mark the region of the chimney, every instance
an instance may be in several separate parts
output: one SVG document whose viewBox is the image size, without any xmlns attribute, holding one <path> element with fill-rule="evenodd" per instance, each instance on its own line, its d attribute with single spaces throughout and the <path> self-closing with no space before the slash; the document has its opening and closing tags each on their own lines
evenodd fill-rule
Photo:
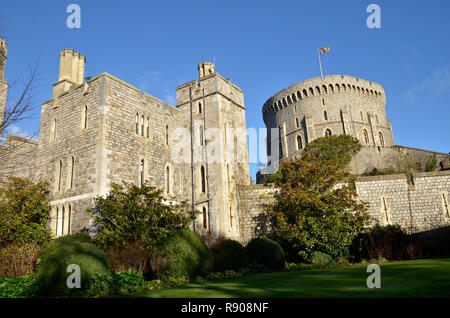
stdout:
<svg viewBox="0 0 450 318">
<path fill-rule="evenodd" d="M 198 65 L 199 75 L 200 79 L 210 74 L 214 73 L 214 71 L 215 65 L 212 63 L 208 61 L 206 61 Z"/>
<path fill-rule="evenodd" d="M 58 82 L 52 86 L 54 86 L 53 93 L 53 97 L 56 97 L 69 90 L 73 84 L 82 84 L 83 82 L 85 65 L 86 57 L 75 51 L 71 49 L 65 49 L 60 52 L 60 64 Z"/>
</svg>

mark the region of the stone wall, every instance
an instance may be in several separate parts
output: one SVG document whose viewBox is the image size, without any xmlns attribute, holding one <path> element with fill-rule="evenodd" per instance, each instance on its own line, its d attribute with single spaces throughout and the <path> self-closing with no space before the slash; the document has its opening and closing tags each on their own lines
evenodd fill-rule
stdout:
<svg viewBox="0 0 450 318">
<path fill-rule="evenodd" d="M 274 202 L 274 194 L 280 190 L 272 185 L 242 185 L 238 187 L 239 216 L 240 230 L 240 241 L 245 244 L 253 238 L 267 234 L 270 228 L 270 223 L 266 211 L 267 206 Z"/>
<path fill-rule="evenodd" d="M 357 178 L 355 182 L 358 199 L 367 203 L 369 215 L 373 218 L 372 225 L 378 222 L 383 225 L 392 224 L 398 224 L 410 233 L 422 232 L 445 225 L 450 223 L 449 205 L 450 181 L 450 171 L 438 171 L 434 172 L 414 173 L 411 180 L 407 180 L 406 175 L 402 174 L 361 177 Z M 270 226 L 267 222 L 267 216 L 264 210 L 267 205 L 274 202 L 273 195 L 280 189 L 270 186 L 259 184 L 257 185 L 239 187 L 239 197 L 241 232 L 241 238 L 244 243 L 257 236 L 265 234 Z"/>
</svg>

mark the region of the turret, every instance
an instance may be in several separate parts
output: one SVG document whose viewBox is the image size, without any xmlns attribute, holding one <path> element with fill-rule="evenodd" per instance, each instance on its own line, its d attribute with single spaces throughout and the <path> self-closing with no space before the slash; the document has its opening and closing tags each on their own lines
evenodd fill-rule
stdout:
<svg viewBox="0 0 450 318">
<path fill-rule="evenodd" d="M 208 61 L 206 61 L 198 65 L 199 75 L 200 79 L 210 74 L 214 73 L 214 71 L 215 65 L 212 63 Z"/>
<path fill-rule="evenodd" d="M 58 82 L 52 86 L 54 86 L 53 93 L 53 97 L 57 97 L 63 93 L 69 90 L 73 84 L 82 84 L 83 82 L 85 65 L 86 57 L 75 51 L 71 49 L 65 49 L 60 52 L 60 66 L 59 71 Z"/>
</svg>

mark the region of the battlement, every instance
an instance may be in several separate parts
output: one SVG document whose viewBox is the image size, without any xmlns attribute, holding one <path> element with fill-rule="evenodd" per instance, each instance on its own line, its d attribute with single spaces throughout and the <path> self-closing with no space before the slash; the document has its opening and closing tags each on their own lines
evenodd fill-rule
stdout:
<svg viewBox="0 0 450 318">
<path fill-rule="evenodd" d="M 294 84 L 285 89 L 282 90 L 270 97 L 263 106 L 263 114 L 274 113 L 287 106 L 298 101 L 313 97 L 322 96 L 335 93 L 337 94 L 341 94 L 345 93 L 363 96 L 373 99 L 377 99 L 381 102 L 385 102 L 385 96 L 383 87 L 376 83 L 351 76 L 345 75 L 330 75 L 324 77 L 323 80 L 319 77 L 308 79 Z"/>
</svg>

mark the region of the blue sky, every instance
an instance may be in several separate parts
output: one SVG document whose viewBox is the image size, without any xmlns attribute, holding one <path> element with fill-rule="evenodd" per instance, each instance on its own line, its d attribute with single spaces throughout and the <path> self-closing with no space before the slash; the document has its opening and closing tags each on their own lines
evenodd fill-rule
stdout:
<svg viewBox="0 0 450 318">
<path fill-rule="evenodd" d="M 387 100 L 386 109 L 392 124 L 396 144 L 449 153 L 450 149 L 449 127 L 450 111 L 450 0 L 411 1 L 348 0 L 344 1 L 265 1 L 261 0 L 193 1 L 7 1 L 0 2 L 0 15 L 6 28 L 3 32 L 9 44 L 6 77 L 8 81 L 23 81 L 26 77 L 29 65 L 33 65 L 39 56 L 40 79 L 35 92 L 35 119 L 22 122 L 10 130 L 19 133 L 33 133 L 39 129 L 40 104 L 51 97 L 52 85 L 57 81 L 59 62 L 59 51 L 65 48 L 72 48 L 87 56 L 85 77 L 107 72 L 169 103 L 175 103 L 175 88 L 180 84 L 197 78 L 197 63 L 215 58 L 217 72 L 230 79 L 245 91 L 247 127 L 264 127 L 260 108 L 270 96 L 296 82 L 320 75 L 316 51 L 317 47 L 330 46 L 332 50 L 323 56 L 324 75 L 345 74 L 380 83 L 385 88 Z M 369 29 L 366 25 L 367 7 L 372 2 L 381 7 L 381 29 Z M 68 29 L 66 8 L 71 2 L 81 6 L 81 29 Z M 252 177 L 257 170 L 256 165 L 251 165 Z M 18 92 L 13 90 L 10 97 Z"/>
</svg>

